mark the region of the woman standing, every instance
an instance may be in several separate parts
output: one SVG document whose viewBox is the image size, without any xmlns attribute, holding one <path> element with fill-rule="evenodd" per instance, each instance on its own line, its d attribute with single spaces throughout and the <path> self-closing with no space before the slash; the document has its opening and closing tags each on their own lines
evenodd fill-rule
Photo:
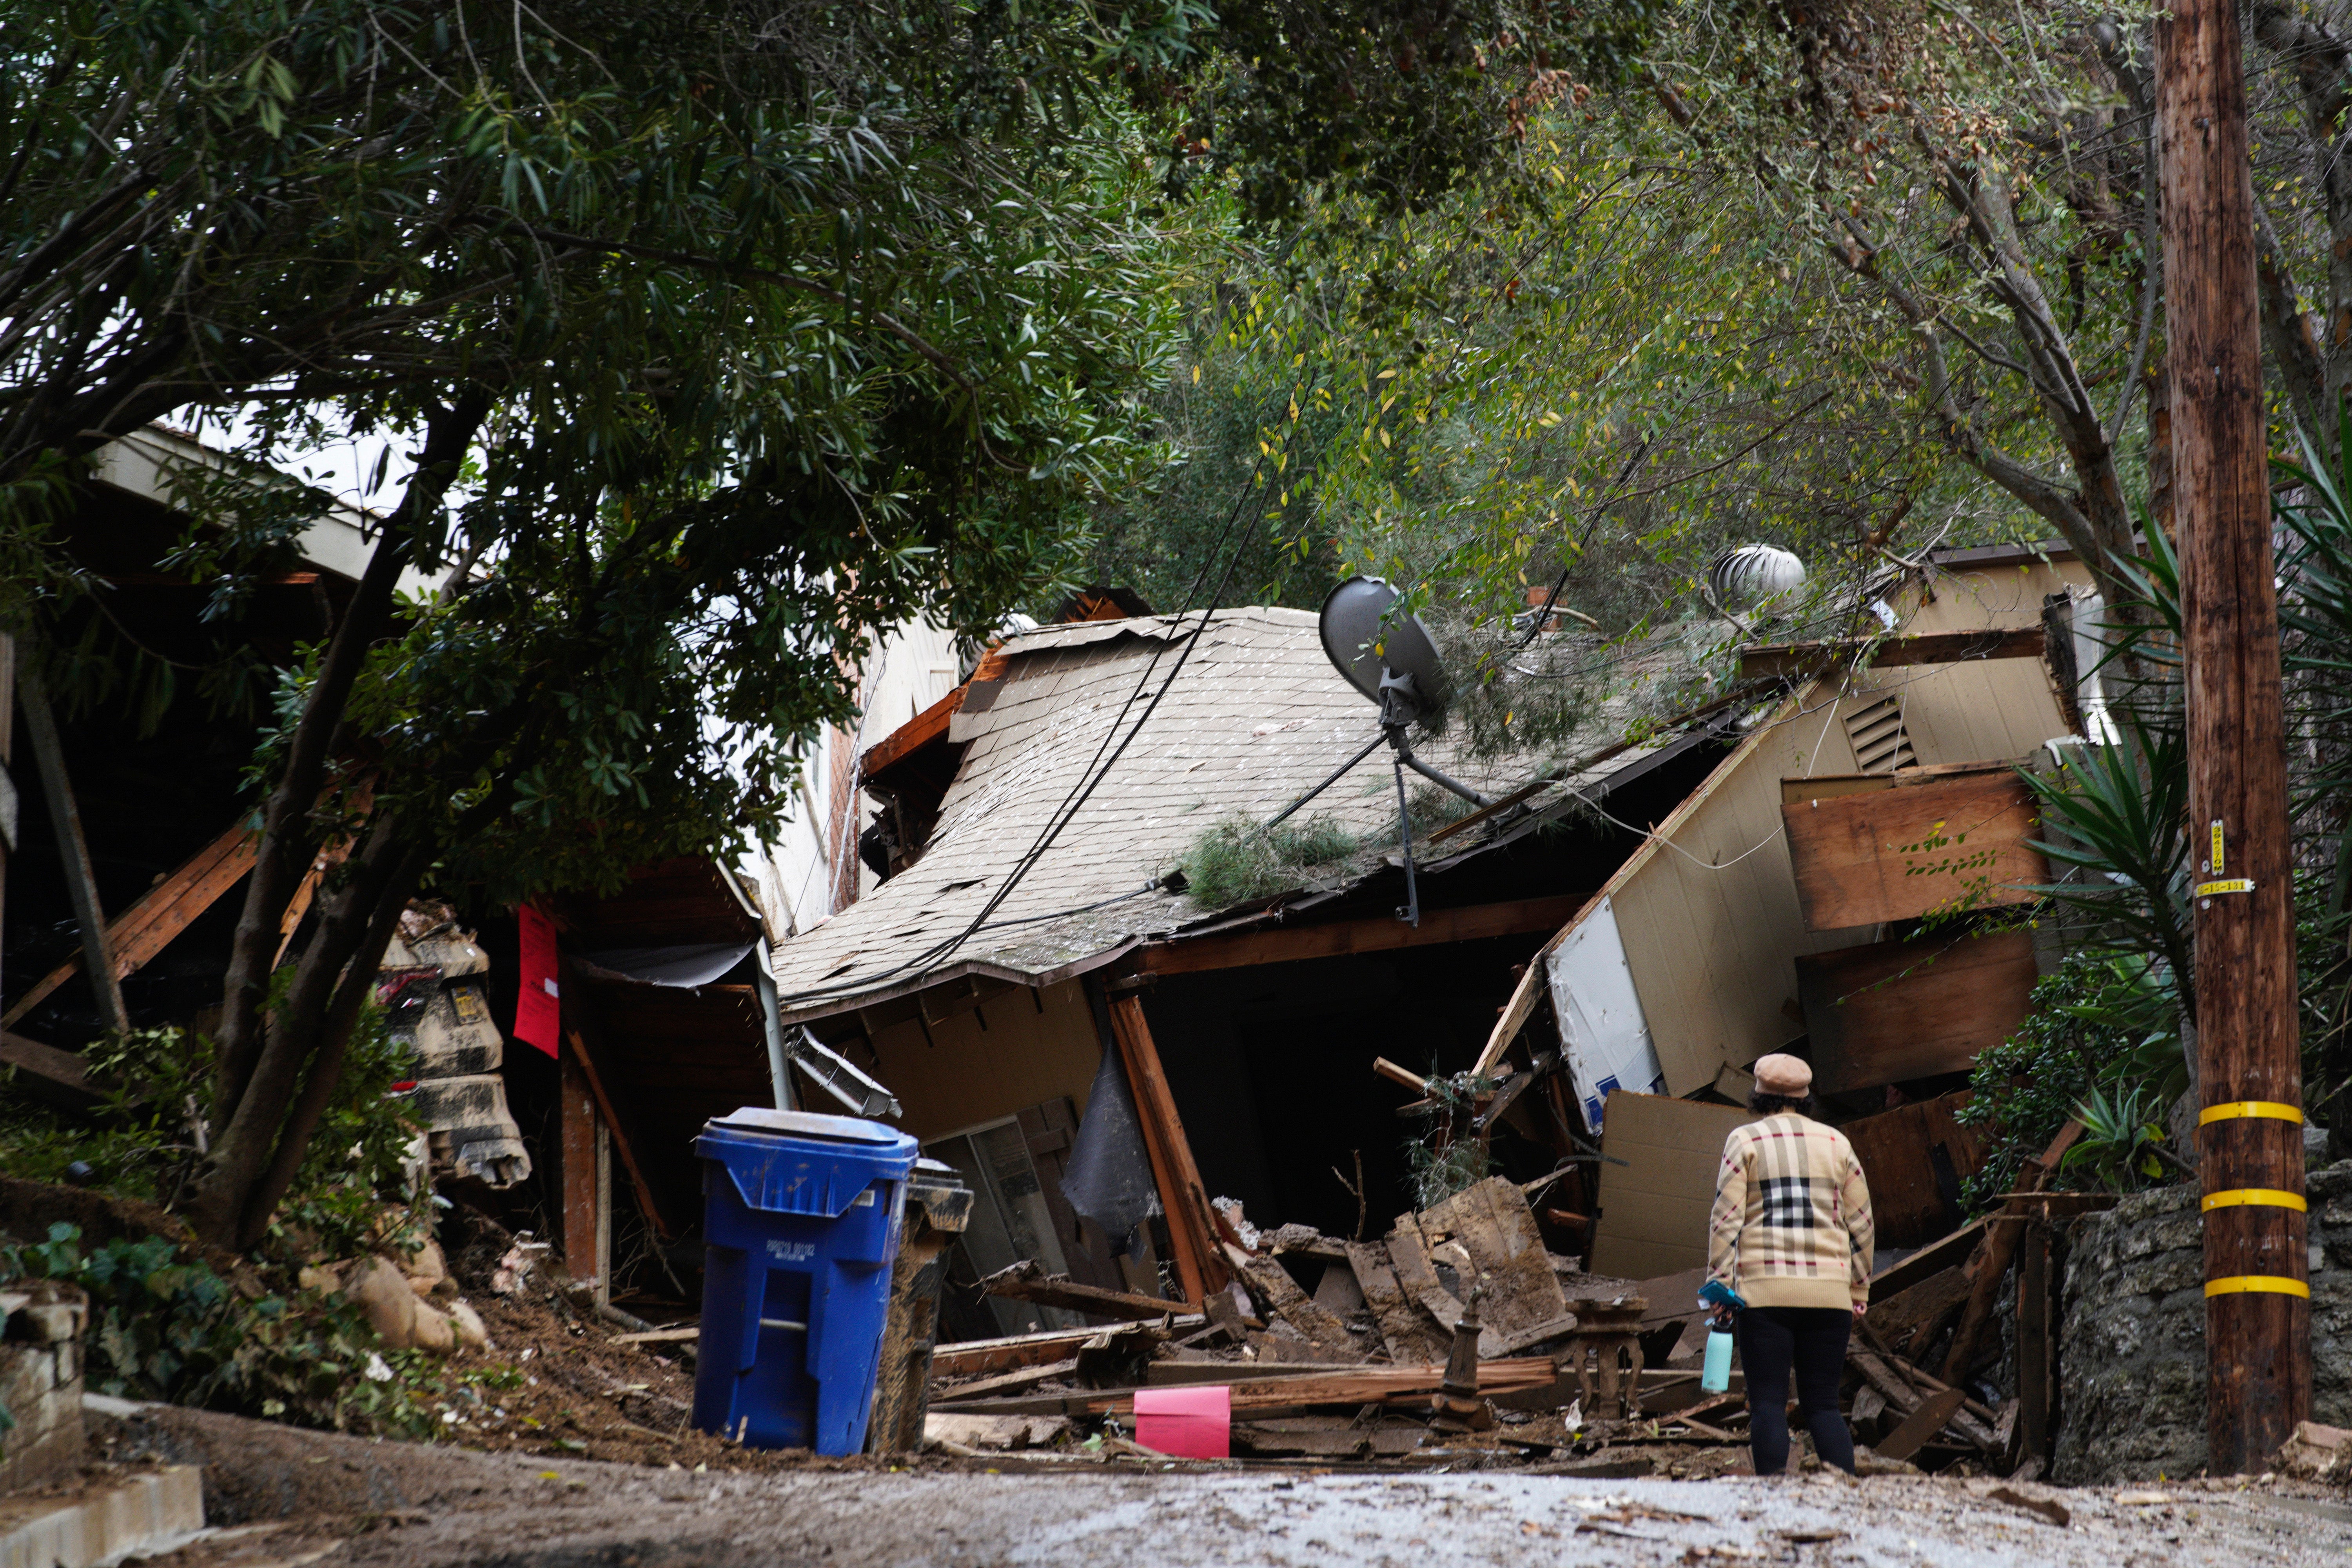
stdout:
<svg viewBox="0 0 2352 1568">
<path fill-rule="evenodd" d="M 1852 1321 L 1867 1309 L 1874 1229 L 1866 1181 L 1848 1139 L 1813 1118 L 1811 1066 L 1796 1057 L 1776 1053 L 1756 1060 L 1749 1106 L 1762 1120 L 1737 1128 L 1727 1140 L 1710 1221 L 1709 1277 L 1740 1298 L 1739 1345 L 1747 1383 L 1755 1473 L 1778 1475 L 1786 1466 L 1790 1445 L 1786 1404 L 1792 1369 L 1801 1411 L 1822 1462 L 1854 1472 L 1853 1438 L 1838 1409 L 1838 1396 Z"/>
</svg>

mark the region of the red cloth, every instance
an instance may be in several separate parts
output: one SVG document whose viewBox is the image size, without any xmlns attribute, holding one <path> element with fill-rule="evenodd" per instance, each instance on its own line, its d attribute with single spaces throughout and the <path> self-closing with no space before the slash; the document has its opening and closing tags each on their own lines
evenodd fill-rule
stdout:
<svg viewBox="0 0 2352 1568">
<path fill-rule="evenodd" d="M 512 1036 L 552 1057 L 558 1053 L 562 1014 L 558 992 L 559 956 L 556 929 L 547 916 L 536 908 L 527 903 L 520 907 L 520 985 Z"/>
</svg>

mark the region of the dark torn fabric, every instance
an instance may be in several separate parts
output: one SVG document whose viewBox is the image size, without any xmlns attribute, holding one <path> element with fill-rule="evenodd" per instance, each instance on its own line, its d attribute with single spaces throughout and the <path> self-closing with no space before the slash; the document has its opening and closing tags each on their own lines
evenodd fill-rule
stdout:
<svg viewBox="0 0 2352 1568">
<path fill-rule="evenodd" d="M 1098 1226 L 1117 1249 L 1123 1249 L 1137 1225 L 1161 1210 L 1130 1092 L 1118 1050 L 1106 1048 L 1069 1155 L 1061 1189 L 1075 1213 Z"/>
</svg>

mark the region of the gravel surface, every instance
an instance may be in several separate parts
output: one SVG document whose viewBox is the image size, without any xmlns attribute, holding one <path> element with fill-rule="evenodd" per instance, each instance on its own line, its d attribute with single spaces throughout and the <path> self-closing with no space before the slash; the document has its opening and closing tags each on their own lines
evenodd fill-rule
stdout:
<svg viewBox="0 0 2352 1568">
<path fill-rule="evenodd" d="M 163 1411 L 125 1422 L 123 1446 L 205 1462 L 217 1521 L 241 1528 L 152 1563 L 156 1568 L 342 1568 L 493 1564 L 504 1568 L 770 1568 L 782 1564 L 1181 1564 L 1685 1563 L 2225 1565 L 2337 1563 L 2352 1551 L 2352 1505 L 2306 1485 L 2273 1480 L 2071 1489 L 1913 1477 L 1607 1480 L 1509 1473 L 1407 1474 L 1271 1468 L 1224 1469 L 1125 1461 L 889 1466 L 841 1460 L 752 1474 L 560 1461 L 303 1434 L 190 1412 Z"/>
</svg>

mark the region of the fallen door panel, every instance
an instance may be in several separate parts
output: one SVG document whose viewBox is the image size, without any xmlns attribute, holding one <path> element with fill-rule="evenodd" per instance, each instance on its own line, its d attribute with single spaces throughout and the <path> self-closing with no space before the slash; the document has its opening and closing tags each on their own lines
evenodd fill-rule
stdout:
<svg viewBox="0 0 2352 1568">
<path fill-rule="evenodd" d="M 1832 1094 L 1966 1069 L 1982 1049 L 2006 1039 L 2025 1017 L 2037 973 L 2032 936 L 2024 931 L 1987 936 L 1917 938 L 1798 957 L 1796 966 L 1800 999 L 1809 1031 L 1816 1090 Z"/>
</svg>

